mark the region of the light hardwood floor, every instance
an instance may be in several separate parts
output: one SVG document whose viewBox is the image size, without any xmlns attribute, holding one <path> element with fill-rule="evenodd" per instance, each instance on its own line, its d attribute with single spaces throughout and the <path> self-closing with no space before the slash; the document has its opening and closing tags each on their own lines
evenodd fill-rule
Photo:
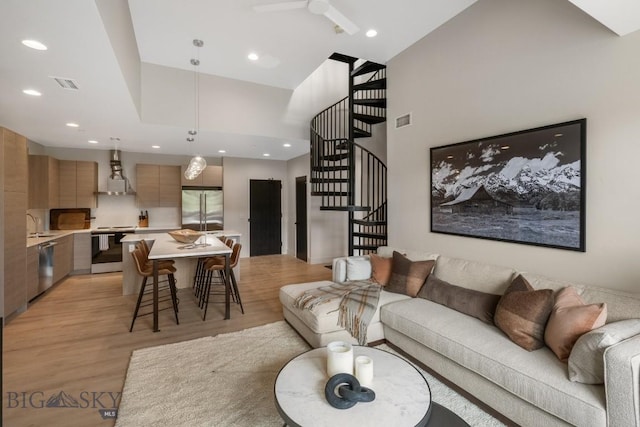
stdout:
<svg viewBox="0 0 640 427">
<path fill-rule="evenodd" d="M 110 273 L 69 277 L 51 289 L 25 312 L 8 323 L 4 329 L 3 406 L 3 426 L 113 426 L 114 419 L 103 420 L 98 411 L 101 404 L 109 408 L 111 399 L 108 393 L 121 393 L 132 350 L 240 330 L 284 319 L 278 297 L 278 289 L 285 284 L 331 279 L 331 271 L 321 265 L 310 265 L 289 256 L 277 255 L 241 259 L 240 290 L 246 314 L 241 314 L 239 306 L 232 304 L 231 320 L 223 320 L 224 304 L 211 304 L 204 323 L 190 288 L 179 290 L 179 315 L 180 325 L 176 325 L 172 310 L 160 311 L 160 332 L 152 333 L 150 316 L 138 318 L 132 333 L 128 331 L 137 296 L 121 296 L 121 273 Z M 45 408 L 47 399 L 61 391 L 75 398 L 83 408 Z"/>
</svg>

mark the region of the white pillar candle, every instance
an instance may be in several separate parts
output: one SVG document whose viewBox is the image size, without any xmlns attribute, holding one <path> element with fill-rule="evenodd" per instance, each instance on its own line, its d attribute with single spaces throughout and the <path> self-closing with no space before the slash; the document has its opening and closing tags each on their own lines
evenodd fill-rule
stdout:
<svg viewBox="0 0 640 427">
<path fill-rule="evenodd" d="M 329 377 L 331 377 L 339 373 L 345 373 L 353 375 L 353 349 L 350 343 L 339 341 L 328 343 L 327 348 L 327 373 Z"/>
<path fill-rule="evenodd" d="M 362 386 L 371 386 L 373 381 L 373 361 L 370 357 L 366 356 L 359 356 L 355 358 L 355 375 L 358 380 Z"/>
</svg>

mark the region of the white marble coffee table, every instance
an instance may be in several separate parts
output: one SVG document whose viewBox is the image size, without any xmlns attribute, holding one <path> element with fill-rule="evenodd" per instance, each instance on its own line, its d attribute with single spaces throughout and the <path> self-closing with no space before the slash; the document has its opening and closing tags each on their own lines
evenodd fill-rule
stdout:
<svg viewBox="0 0 640 427">
<path fill-rule="evenodd" d="M 354 346 L 354 356 L 363 355 L 371 357 L 374 362 L 374 380 L 370 387 L 376 394 L 375 401 L 367 403 L 358 403 L 354 407 L 342 410 L 334 408 L 326 401 L 324 393 L 325 386 L 329 378 L 326 373 L 326 348 L 318 348 L 299 355 L 287 363 L 280 371 L 275 382 L 274 391 L 277 409 L 287 425 L 292 427 L 299 426 L 309 427 L 322 426 L 332 427 L 341 426 L 425 426 L 429 419 L 431 404 L 431 394 L 427 381 L 415 367 L 401 358 L 385 351 L 363 346 Z"/>
</svg>

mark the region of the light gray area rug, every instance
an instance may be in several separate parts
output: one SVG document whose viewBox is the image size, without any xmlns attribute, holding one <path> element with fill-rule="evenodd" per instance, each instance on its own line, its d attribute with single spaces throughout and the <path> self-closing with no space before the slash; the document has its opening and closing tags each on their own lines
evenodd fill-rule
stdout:
<svg viewBox="0 0 640 427">
<path fill-rule="evenodd" d="M 310 348 L 287 323 L 282 321 L 237 332 L 133 351 L 126 378 L 116 423 L 116 427 L 167 426 L 203 427 L 240 426 L 282 426 L 283 422 L 276 410 L 273 395 L 273 386 L 278 372 L 287 361 Z M 431 388 L 433 400 L 455 412 L 472 426 L 492 427 L 504 425 L 425 372 L 421 370 Z M 393 352 L 389 347 L 383 345 L 378 348 Z"/>
</svg>

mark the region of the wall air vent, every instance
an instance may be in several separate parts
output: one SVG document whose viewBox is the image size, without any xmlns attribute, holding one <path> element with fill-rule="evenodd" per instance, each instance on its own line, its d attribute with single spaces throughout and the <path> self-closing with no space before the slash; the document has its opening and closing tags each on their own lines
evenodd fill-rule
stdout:
<svg viewBox="0 0 640 427">
<path fill-rule="evenodd" d="M 74 90 L 79 90 L 79 88 L 77 84 L 74 80 L 67 78 L 55 77 L 51 76 L 51 78 L 55 80 L 63 89 Z"/>
<path fill-rule="evenodd" d="M 395 121 L 395 127 L 396 129 L 407 126 L 411 125 L 412 122 L 411 113 L 407 113 L 407 114 L 397 117 Z"/>
</svg>

